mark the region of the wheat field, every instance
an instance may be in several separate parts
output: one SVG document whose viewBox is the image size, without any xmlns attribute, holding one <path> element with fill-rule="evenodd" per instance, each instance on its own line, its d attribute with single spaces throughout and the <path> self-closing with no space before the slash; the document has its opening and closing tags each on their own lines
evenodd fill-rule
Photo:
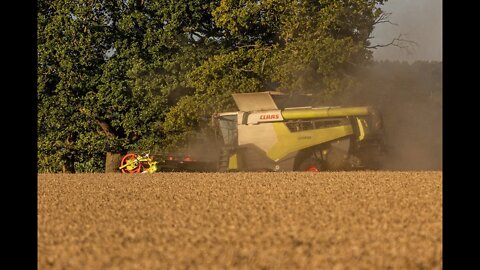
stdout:
<svg viewBox="0 0 480 270">
<path fill-rule="evenodd" d="M 360 172 L 280 173 L 199 173 L 111 174 L 38 174 L 38 269 L 442 269 L 442 171 L 403 172 L 391 171 L 364 171 Z"/>
</svg>

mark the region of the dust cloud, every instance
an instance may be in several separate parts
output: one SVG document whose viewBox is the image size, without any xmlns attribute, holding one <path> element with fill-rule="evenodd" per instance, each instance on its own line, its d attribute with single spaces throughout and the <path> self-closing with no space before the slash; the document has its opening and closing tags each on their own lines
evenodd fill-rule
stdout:
<svg viewBox="0 0 480 270">
<path fill-rule="evenodd" d="M 383 116 L 388 154 L 384 163 L 385 169 L 398 170 L 442 170 L 442 62 L 415 62 L 411 64 L 404 62 L 395 62 L 385 61 L 378 62 L 372 66 L 364 69 L 358 73 L 359 83 L 342 98 L 345 104 L 354 106 L 363 105 L 370 105 L 379 109 Z"/>
<path fill-rule="evenodd" d="M 386 139 L 389 149 L 388 155 L 385 164 L 385 168 L 389 169 L 412 170 L 440 170 L 442 167 L 442 127 L 441 112 L 439 108 L 417 101 L 412 101 L 408 102 L 400 102 L 396 104 L 383 104 L 385 117 Z M 384 107 L 390 107 L 388 110 Z"/>
<path fill-rule="evenodd" d="M 218 162 L 221 147 L 222 143 L 222 138 L 217 130 L 206 128 L 201 129 L 203 130 L 198 130 L 190 134 L 182 147 L 180 147 L 179 151 L 184 153 L 189 156 L 192 160 L 196 161 L 209 162 Z"/>
<path fill-rule="evenodd" d="M 389 157 L 385 164 L 387 169 L 417 170 L 422 169 L 442 169 L 442 1 L 436 0 L 391 0 L 386 2 L 382 9 L 385 13 L 390 13 L 389 17 L 390 23 L 383 23 L 376 26 L 373 33 L 372 45 L 381 44 L 387 44 L 397 37 L 415 42 L 415 44 L 401 44 L 409 46 L 403 48 L 392 46 L 380 48 L 373 51 L 374 61 L 400 61 L 404 63 L 378 63 L 363 74 L 362 84 L 364 88 L 357 94 L 356 99 L 379 107 L 384 115 L 385 125 L 389 147 Z"/>
</svg>

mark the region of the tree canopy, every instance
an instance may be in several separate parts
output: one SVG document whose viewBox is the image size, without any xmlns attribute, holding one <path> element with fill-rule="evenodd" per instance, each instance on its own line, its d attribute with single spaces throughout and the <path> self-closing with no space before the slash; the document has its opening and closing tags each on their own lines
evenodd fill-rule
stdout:
<svg viewBox="0 0 480 270">
<path fill-rule="evenodd" d="M 272 90 L 314 93 L 317 100 L 326 102 L 343 93 L 352 83 L 354 71 L 372 60 L 372 53 L 369 49 L 369 38 L 374 26 L 382 15 L 383 0 L 312 0 L 298 1 L 276 0 L 177 0 L 159 1 L 137 0 L 106 0 L 51 1 L 39 0 L 38 5 L 38 141 L 39 171 L 102 171 L 105 152 L 119 152 L 136 149 L 162 149 L 180 142 L 190 131 L 208 126 L 208 118 L 215 112 L 234 109 L 230 93 Z"/>
</svg>

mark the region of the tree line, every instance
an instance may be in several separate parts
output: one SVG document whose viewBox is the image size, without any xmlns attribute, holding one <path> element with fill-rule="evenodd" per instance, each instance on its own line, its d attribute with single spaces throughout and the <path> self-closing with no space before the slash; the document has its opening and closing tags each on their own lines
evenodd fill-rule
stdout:
<svg viewBox="0 0 480 270">
<path fill-rule="evenodd" d="M 386 18 L 381 8 L 384 0 L 344 0 L 338 1 L 316 0 L 295 1 L 279 0 L 180 0 L 170 1 L 122 0 L 104 1 L 100 0 L 58 1 L 38 0 L 38 64 L 37 69 L 38 131 L 38 172 L 99 172 L 104 170 L 106 153 L 122 153 L 139 149 L 160 150 L 173 148 L 183 142 L 188 134 L 208 127 L 211 113 L 234 109 L 231 93 L 273 90 L 288 92 L 312 93 L 319 102 L 341 102 L 347 92 L 354 93 L 354 86 L 359 84 L 359 70 L 373 63 L 370 36 L 375 25 Z"/>
</svg>

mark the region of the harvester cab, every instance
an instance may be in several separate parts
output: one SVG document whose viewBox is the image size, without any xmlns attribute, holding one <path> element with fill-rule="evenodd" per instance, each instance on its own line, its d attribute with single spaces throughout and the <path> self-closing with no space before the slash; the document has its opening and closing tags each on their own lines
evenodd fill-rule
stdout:
<svg viewBox="0 0 480 270">
<path fill-rule="evenodd" d="M 376 169 L 380 167 L 384 149 L 383 139 L 384 135 L 381 115 L 377 110 L 369 106 L 359 107 L 316 107 L 311 105 L 311 95 L 289 95 L 279 92 L 265 92 L 232 94 L 233 98 L 239 110 L 235 112 L 226 112 L 213 115 L 217 121 L 222 144 L 218 167 L 219 171 L 302 171 L 345 170 L 359 168 Z"/>
</svg>

